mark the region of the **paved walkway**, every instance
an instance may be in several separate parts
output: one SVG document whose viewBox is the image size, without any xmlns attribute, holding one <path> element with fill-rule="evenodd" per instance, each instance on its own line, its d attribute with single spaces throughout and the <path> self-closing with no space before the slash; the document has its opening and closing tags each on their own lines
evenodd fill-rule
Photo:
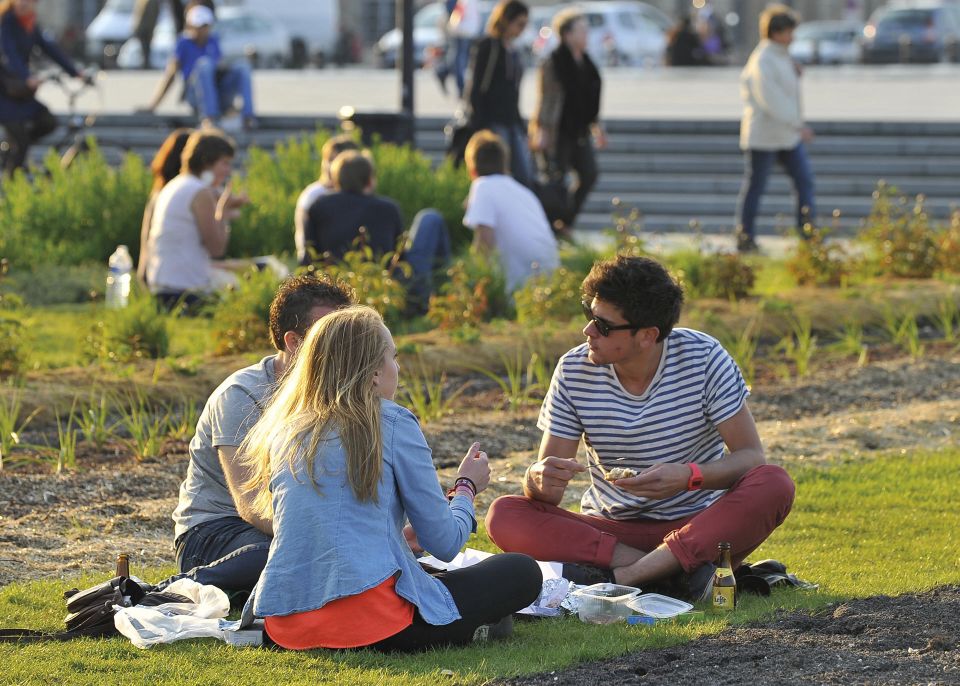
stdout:
<svg viewBox="0 0 960 686">
<path fill-rule="evenodd" d="M 809 120 L 888 121 L 956 121 L 960 115 L 960 65 L 939 65 L 820 67 L 806 69 L 804 80 L 804 99 Z M 738 68 L 657 69 L 609 69 L 604 73 L 605 81 L 602 115 L 611 118 L 707 119 L 739 119 Z M 363 68 L 296 71 L 257 71 L 254 76 L 255 98 L 259 113 L 274 115 L 333 115 L 344 105 L 351 105 L 358 110 L 393 111 L 399 107 L 399 78 L 396 72 Z M 161 72 L 103 72 L 103 112 L 128 113 L 148 102 Z M 455 97 L 442 95 L 432 72 L 421 71 L 416 74 L 415 90 L 417 114 L 447 117 L 456 106 Z M 44 84 L 39 97 L 60 113 L 65 109 L 65 98 L 56 85 Z M 521 112 L 528 113 L 532 110 L 536 78 L 531 71 L 523 81 Z M 165 114 L 184 113 L 188 110 L 174 98 L 180 87 L 176 85 L 159 111 Z M 85 110 L 99 108 L 95 95 L 83 97 L 78 105 Z"/>
</svg>

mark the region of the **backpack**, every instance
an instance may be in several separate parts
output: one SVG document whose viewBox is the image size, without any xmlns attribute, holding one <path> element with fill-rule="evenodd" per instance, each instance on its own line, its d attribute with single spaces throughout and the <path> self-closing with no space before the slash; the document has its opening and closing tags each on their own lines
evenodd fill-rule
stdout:
<svg viewBox="0 0 960 686">
<path fill-rule="evenodd" d="M 63 593 L 68 613 L 64 619 L 65 631 L 52 633 L 20 628 L 0 629 L 0 642 L 18 642 L 61 641 L 84 637 L 101 638 L 120 634 L 114 624 L 115 606 L 129 607 L 138 605 L 145 606 L 154 606 L 169 602 L 192 602 L 189 598 L 177 594 L 154 590 L 154 586 L 132 578 L 118 576 L 84 590 L 71 589 Z"/>
</svg>

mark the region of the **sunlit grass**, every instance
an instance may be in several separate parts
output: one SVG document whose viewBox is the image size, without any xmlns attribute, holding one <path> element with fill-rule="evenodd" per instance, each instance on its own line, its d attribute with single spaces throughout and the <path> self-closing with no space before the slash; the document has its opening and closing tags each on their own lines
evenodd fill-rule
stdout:
<svg viewBox="0 0 960 686">
<path fill-rule="evenodd" d="M 797 497 L 791 516 L 753 556 L 754 560 L 771 557 L 784 561 L 800 577 L 822 584 L 819 592 L 776 591 L 770 599 L 745 597 L 734 615 L 685 626 L 632 627 L 584 625 L 574 618 L 517 623 L 515 635 L 505 642 L 462 649 L 433 651 L 411 656 L 319 651 L 302 654 L 231 648 L 211 640 L 191 641 L 140 651 L 123 639 L 20 646 L 0 645 L 4 683 L 45 684 L 62 681 L 66 674 L 72 684 L 128 683 L 132 684 L 235 683 L 238 674 L 254 674 L 262 684 L 349 683 L 358 686 L 389 684 L 482 683 L 499 676 L 562 668 L 575 662 L 618 655 L 624 652 L 685 642 L 703 634 L 721 631 L 730 621 L 737 624 L 764 618 L 776 609 L 812 609 L 843 598 L 917 591 L 960 581 L 960 511 L 950 506 L 960 495 L 960 449 L 946 451 L 887 455 L 859 460 L 840 460 L 828 466 L 790 466 L 797 485 Z M 56 629 L 64 613 L 60 594 L 66 584 L 60 580 L 11 585 L 0 591 L 0 612 L 4 625 Z M 171 569 L 134 570 L 150 580 L 165 577 Z M 482 528 L 470 546 L 493 550 Z M 104 578 L 106 573 L 76 580 L 81 588 Z"/>
</svg>

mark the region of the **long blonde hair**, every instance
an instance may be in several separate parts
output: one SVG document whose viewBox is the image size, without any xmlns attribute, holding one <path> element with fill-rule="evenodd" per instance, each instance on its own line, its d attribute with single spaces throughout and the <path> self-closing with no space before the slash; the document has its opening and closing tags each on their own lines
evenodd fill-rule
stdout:
<svg viewBox="0 0 960 686">
<path fill-rule="evenodd" d="M 388 346 L 386 328 L 379 314 L 367 306 L 353 306 L 326 315 L 311 327 L 280 387 L 260 419 L 247 435 L 239 450 L 252 475 L 243 487 L 257 492 L 253 508 L 263 516 L 270 516 L 273 510 L 269 487 L 275 462 L 285 456 L 288 467 L 295 476 L 302 470 L 315 485 L 314 467 L 319 444 L 333 432 L 338 432 L 347 456 L 347 477 L 357 500 L 376 502 L 382 467 L 381 399 L 374 382 L 375 373 L 381 368 Z"/>
</svg>

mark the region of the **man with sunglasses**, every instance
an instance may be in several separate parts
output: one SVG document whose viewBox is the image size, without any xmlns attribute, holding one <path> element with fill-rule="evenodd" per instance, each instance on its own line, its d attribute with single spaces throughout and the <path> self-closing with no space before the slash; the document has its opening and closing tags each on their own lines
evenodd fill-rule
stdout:
<svg viewBox="0 0 960 686">
<path fill-rule="evenodd" d="M 621 256 L 595 264 L 583 284 L 586 342 L 561 357 L 540 413 L 538 425 L 544 432 L 537 461 L 527 470 L 523 482 L 524 496 L 504 496 L 493 502 L 485 520 L 491 539 L 505 551 L 523 552 L 538 559 L 564 562 L 564 577 L 581 584 L 609 581 L 643 587 L 667 580 L 683 582 L 671 591 L 699 601 L 708 593 L 719 541 L 730 542 L 736 567 L 784 521 L 793 503 L 794 483 L 782 468 L 768 464 L 747 401 L 749 391 L 735 362 L 714 338 L 694 330 L 677 328 L 683 297 L 681 288 L 661 265 L 648 258 Z M 558 507 L 571 478 L 587 470 L 591 482 L 577 514 Z M 608 472 L 619 466 L 637 474 L 609 482 Z M 586 463 L 577 459 L 581 437 L 585 445 Z"/>
</svg>

